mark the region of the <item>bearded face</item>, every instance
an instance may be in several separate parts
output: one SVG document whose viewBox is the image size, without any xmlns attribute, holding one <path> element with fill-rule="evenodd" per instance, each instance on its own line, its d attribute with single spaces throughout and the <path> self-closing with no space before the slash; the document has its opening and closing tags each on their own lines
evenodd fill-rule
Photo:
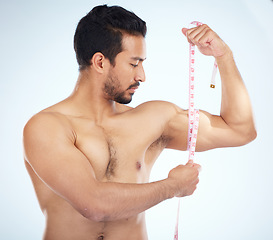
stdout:
<svg viewBox="0 0 273 240">
<path fill-rule="evenodd" d="M 132 101 L 132 97 L 134 93 L 134 91 L 140 84 L 139 82 L 135 82 L 134 84 L 129 85 L 129 87 L 122 87 L 122 86 L 117 76 L 111 71 L 110 71 L 107 79 L 104 85 L 104 92 L 109 99 L 122 104 L 127 104 L 131 102 Z"/>
</svg>

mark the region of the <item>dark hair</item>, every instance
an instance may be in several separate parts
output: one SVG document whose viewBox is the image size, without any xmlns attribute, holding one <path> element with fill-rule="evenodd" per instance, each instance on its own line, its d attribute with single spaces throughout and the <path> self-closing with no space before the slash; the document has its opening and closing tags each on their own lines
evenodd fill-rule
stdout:
<svg viewBox="0 0 273 240">
<path fill-rule="evenodd" d="M 136 36 L 141 36 L 145 37 L 147 29 L 146 28 L 146 23 L 133 13 L 121 7 L 117 6 L 108 7 L 107 5 L 102 5 L 93 8 L 88 14 L 79 21 L 74 37 L 74 47 L 80 71 L 91 65 L 90 61 L 96 52 L 100 52 L 109 60 L 112 65 L 115 65 L 115 58 L 118 53 L 122 52 L 122 35 L 125 33 Z"/>
</svg>

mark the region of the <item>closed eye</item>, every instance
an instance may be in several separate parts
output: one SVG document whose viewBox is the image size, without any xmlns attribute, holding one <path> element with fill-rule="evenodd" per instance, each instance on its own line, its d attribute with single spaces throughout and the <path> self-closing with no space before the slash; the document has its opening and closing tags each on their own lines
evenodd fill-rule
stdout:
<svg viewBox="0 0 273 240">
<path fill-rule="evenodd" d="M 137 62 L 133 61 L 133 62 L 137 63 L 135 64 L 131 63 L 131 67 L 132 65 L 135 69 L 138 65 L 140 60 L 138 59 L 135 61 Z"/>
</svg>

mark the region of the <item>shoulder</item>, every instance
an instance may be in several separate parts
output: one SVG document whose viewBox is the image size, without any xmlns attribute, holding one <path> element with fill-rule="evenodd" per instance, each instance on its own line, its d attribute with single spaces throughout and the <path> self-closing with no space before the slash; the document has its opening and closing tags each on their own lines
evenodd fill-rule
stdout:
<svg viewBox="0 0 273 240">
<path fill-rule="evenodd" d="M 172 103 L 167 101 L 158 100 L 155 100 L 151 101 L 145 102 L 139 105 L 138 107 L 146 107 L 153 108 L 157 107 L 156 108 L 160 107 L 161 108 L 168 109 L 177 107 L 176 105 Z"/>
<path fill-rule="evenodd" d="M 146 102 L 142 104 L 135 108 L 137 110 L 148 112 L 152 114 L 164 116 L 168 118 L 171 118 L 178 114 L 178 113 L 183 114 L 187 114 L 187 111 L 184 110 L 173 103 L 165 101 L 161 101 L 157 100 L 158 101 L 152 101 Z"/>
<path fill-rule="evenodd" d="M 66 116 L 56 112 L 41 111 L 30 118 L 24 127 L 23 132 L 23 137 L 24 143 L 29 143 L 45 141 L 53 141 L 57 138 L 63 138 L 68 137 L 73 138 L 73 131 L 70 123 Z"/>
<path fill-rule="evenodd" d="M 54 112 L 42 111 L 41 111 L 30 118 L 26 124 L 24 130 L 35 129 L 42 129 L 46 128 L 47 129 L 51 127 L 52 128 L 63 125 L 63 124 L 67 125 L 68 123 L 68 121 L 65 116 L 59 113 Z"/>
</svg>

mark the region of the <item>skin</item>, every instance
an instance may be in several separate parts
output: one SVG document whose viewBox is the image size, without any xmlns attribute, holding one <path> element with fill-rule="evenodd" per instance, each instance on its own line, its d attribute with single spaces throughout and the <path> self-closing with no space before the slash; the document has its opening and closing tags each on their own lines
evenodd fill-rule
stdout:
<svg viewBox="0 0 273 240">
<path fill-rule="evenodd" d="M 149 183 L 149 176 L 153 165 L 164 148 L 186 150 L 188 121 L 187 112 L 171 103 L 160 101 L 146 102 L 133 109 L 115 101 L 117 96 L 125 102 L 130 101 L 139 84 L 145 82 L 145 74 L 142 64 L 146 57 L 145 39 L 140 36 L 131 36 L 125 34 L 123 38 L 123 51 L 117 55 L 115 67 L 100 53 L 95 53 L 91 60 L 91 66 L 81 71 L 74 91 L 67 99 L 36 114 L 29 120 L 24 129 L 25 164 L 31 178 L 42 210 L 46 217 L 46 226 L 44 239 L 51 240 L 120 239 L 143 240 L 147 239 L 145 223 L 145 210 L 167 199 L 191 195 L 196 188 L 200 166 L 190 161 L 185 165 L 180 165 L 170 171 L 167 178 L 157 182 Z M 204 151 L 209 149 L 244 145 L 256 138 L 256 133 L 249 98 L 241 77 L 234 62 L 231 50 L 206 24 L 192 29 L 181 29 L 189 42 L 194 43 L 203 54 L 216 57 L 222 81 L 222 99 L 220 116 L 214 116 L 204 111 L 200 111 L 200 122 L 197 143 L 197 151 Z"/>
</svg>

